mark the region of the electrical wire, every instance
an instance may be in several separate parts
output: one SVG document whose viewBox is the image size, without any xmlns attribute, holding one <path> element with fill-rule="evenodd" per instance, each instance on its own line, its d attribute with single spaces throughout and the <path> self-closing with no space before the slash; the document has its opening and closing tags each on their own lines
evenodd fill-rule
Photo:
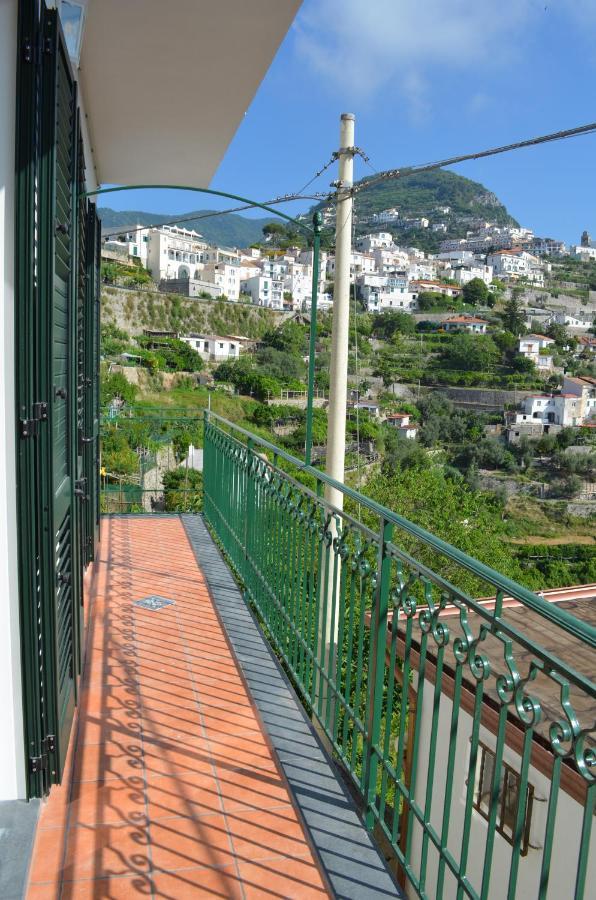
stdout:
<svg viewBox="0 0 596 900">
<path fill-rule="evenodd" d="M 318 170 L 315 174 L 297 193 L 302 195 L 306 189 L 328 169 L 339 157 L 339 151 L 334 151 L 331 156 L 328 162 Z"/>
<path fill-rule="evenodd" d="M 386 180 L 404 177 L 438 169 L 466 161 L 479 159 L 501 154 L 515 150 L 579 136 L 596 132 L 596 122 L 581 126 L 520 141 L 511 144 L 476 152 L 453 157 L 430 163 L 405 167 L 389 170 L 379 173 L 376 177 L 370 178 L 354 187 L 354 194 L 370 188 Z"/>
<path fill-rule="evenodd" d="M 141 225 L 133 229 L 125 229 L 126 232 L 131 234 L 168 225 L 174 225 L 188 221 L 196 221 L 239 212 L 254 208 L 255 204 L 245 204 L 240 206 L 219 211 L 210 211 L 205 213 L 195 214 L 190 214 L 165 221 Z M 265 205 L 277 205 L 282 203 L 300 200 L 328 200 L 328 194 L 322 192 L 305 195 L 301 192 L 300 194 L 296 194 L 284 195 L 265 202 Z M 121 227 L 102 235 L 106 240 L 123 233 L 124 229 Z"/>
</svg>

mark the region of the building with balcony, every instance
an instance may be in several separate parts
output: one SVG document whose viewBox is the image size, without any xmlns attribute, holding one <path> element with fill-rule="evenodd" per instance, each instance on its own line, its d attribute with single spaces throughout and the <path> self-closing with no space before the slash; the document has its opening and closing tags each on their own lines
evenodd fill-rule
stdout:
<svg viewBox="0 0 596 900">
<path fill-rule="evenodd" d="M 523 336 L 519 339 L 518 352 L 534 362 L 537 368 L 548 370 L 553 368 L 553 356 L 551 351 L 555 343 L 554 339 L 548 337 L 540 334 L 531 334 Z"/>
<path fill-rule="evenodd" d="M 242 293 L 250 296 L 252 301 L 256 305 L 276 309 L 282 309 L 284 304 L 284 282 L 279 278 L 263 275 L 257 275 L 242 281 L 240 288 Z"/>
<path fill-rule="evenodd" d="M 513 247 L 509 249 L 498 250 L 487 255 L 486 264 L 492 266 L 495 277 L 502 279 L 515 281 L 520 278 L 524 278 L 534 285 L 539 287 L 544 285 L 544 273 L 542 269 L 543 264 L 536 257 L 519 247 Z"/>
<path fill-rule="evenodd" d="M 123 225 L 116 229 L 102 229 L 102 250 L 112 251 L 129 260 L 141 263 L 145 268 L 147 264 L 147 258 L 149 235 L 149 230 L 137 223 L 130 225 Z"/>
<path fill-rule="evenodd" d="M 444 296 L 456 298 L 461 295 L 461 287 L 438 281 L 434 279 L 423 279 L 418 278 L 410 280 L 410 286 L 411 290 L 417 293 L 428 292 L 438 293 Z"/>
</svg>

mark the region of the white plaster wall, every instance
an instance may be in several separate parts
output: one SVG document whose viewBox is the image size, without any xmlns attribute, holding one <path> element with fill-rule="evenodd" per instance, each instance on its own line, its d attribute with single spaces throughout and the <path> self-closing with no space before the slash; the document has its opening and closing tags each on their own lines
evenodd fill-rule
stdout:
<svg viewBox="0 0 596 900">
<path fill-rule="evenodd" d="M 26 780 L 24 750 L 21 672 L 17 547 L 14 367 L 15 363 L 14 340 L 14 169 L 17 27 L 17 0 L 0 0 L 0 351 L 1 355 L 0 374 L 0 735 L 0 800 L 24 798 L 26 794 Z"/>
<path fill-rule="evenodd" d="M 563 900 L 573 897 L 582 823 L 583 808 L 561 789 L 558 800 L 548 893 L 549 900 Z M 538 897 L 550 781 L 541 772 L 530 766 L 529 781 L 535 791 L 530 833 L 530 847 L 526 856 L 520 858 L 516 896 L 522 900 Z M 446 845 L 457 861 L 460 857 L 464 820 L 472 718 L 468 713 L 460 709 L 448 840 Z M 440 711 L 436 763 L 434 772 L 430 821 L 437 833 L 441 834 L 452 701 L 442 693 Z M 431 734 L 434 685 L 427 680 L 424 690 L 419 752 L 419 770 L 416 788 L 416 802 L 424 809 L 428 765 L 427 756 Z M 473 809 L 468 858 L 468 877 L 473 888 L 480 894 L 488 822 Z M 489 900 L 506 900 L 511 856 L 511 845 L 497 833 L 495 837 Z M 426 886 L 427 897 L 435 897 L 439 855 L 429 840 Z M 422 827 L 416 823 L 413 834 L 412 855 L 414 871 L 418 874 L 422 842 Z M 586 885 L 596 884 L 596 835 L 593 828 L 590 857 Z M 457 891 L 455 880 L 446 865 L 443 900 L 455 900 Z M 504 750 L 504 760 L 519 773 L 521 766 L 520 756 L 506 746 Z M 490 748 L 495 748 L 496 737 L 481 725 L 480 741 Z M 416 897 L 415 892 L 410 888 L 407 896 Z"/>
</svg>

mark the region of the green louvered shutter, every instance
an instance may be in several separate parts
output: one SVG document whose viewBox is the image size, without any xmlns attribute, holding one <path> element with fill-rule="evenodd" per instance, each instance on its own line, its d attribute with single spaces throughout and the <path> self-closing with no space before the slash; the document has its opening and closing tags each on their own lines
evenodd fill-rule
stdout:
<svg viewBox="0 0 596 900">
<path fill-rule="evenodd" d="M 42 105 L 39 218 L 40 222 L 40 380 L 48 400 L 48 428 L 43 431 L 40 440 L 42 462 L 40 483 L 44 512 L 44 536 L 41 555 L 42 594 L 48 611 L 45 641 L 49 648 L 48 691 L 53 739 L 49 757 L 49 768 L 52 782 L 61 780 L 75 707 L 80 608 L 81 553 L 77 540 L 78 516 L 74 500 L 77 471 L 78 358 L 77 349 L 77 190 L 76 89 L 65 44 L 55 10 L 46 10 L 43 24 Z"/>
</svg>

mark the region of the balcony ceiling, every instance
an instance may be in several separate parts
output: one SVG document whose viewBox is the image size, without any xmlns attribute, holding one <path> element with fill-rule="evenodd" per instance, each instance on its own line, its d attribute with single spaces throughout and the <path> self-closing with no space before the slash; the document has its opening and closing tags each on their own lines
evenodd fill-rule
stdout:
<svg viewBox="0 0 596 900">
<path fill-rule="evenodd" d="M 80 80 L 98 181 L 102 183 L 176 183 L 200 187 L 208 186 L 300 5 L 299 0 L 125 0 L 89 0 L 80 63 Z"/>
</svg>

